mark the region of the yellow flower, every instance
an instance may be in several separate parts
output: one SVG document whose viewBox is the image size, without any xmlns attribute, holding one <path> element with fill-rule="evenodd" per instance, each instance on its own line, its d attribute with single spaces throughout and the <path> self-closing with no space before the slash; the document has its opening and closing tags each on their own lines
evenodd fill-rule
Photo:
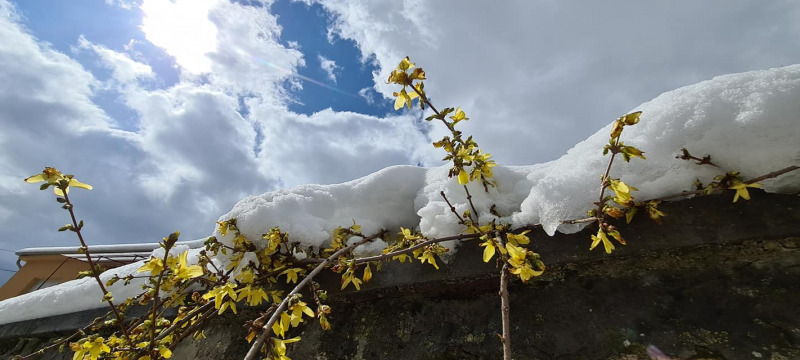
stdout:
<svg viewBox="0 0 800 360">
<path fill-rule="evenodd" d="M 508 261 L 512 266 L 517 267 L 526 259 L 527 255 L 527 250 L 521 247 L 516 246 L 510 243 L 506 243 L 506 249 L 510 257 Z"/>
<path fill-rule="evenodd" d="M 289 307 L 289 309 L 291 312 L 291 326 L 296 327 L 303 321 L 302 318 L 304 314 L 311 318 L 315 317 L 314 311 L 309 307 L 308 308 L 307 303 L 302 301 L 298 301 L 297 303 Z"/>
<path fill-rule="evenodd" d="M 416 68 L 412 73 L 409 78 L 412 80 L 424 80 L 426 79 L 426 75 L 422 68 Z"/>
<path fill-rule="evenodd" d="M 526 234 L 530 232 L 530 230 L 526 230 L 518 234 L 508 233 L 506 234 L 507 240 L 510 243 L 516 245 L 525 245 L 530 243 L 530 240 Z"/>
<path fill-rule="evenodd" d="M 331 326 L 327 318 L 324 314 L 320 314 L 319 316 L 319 320 L 321 328 L 324 330 L 329 330 Z"/>
<path fill-rule="evenodd" d="M 621 181 L 617 179 L 612 179 L 609 184 L 609 186 L 615 193 L 614 201 L 619 204 L 626 207 L 633 205 L 633 199 L 630 193 L 632 191 L 637 191 L 638 189 L 634 187 L 628 185 Z"/>
<path fill-rule="evenodd" d="M 76 343 L 70 343 L 70 349 L 76 353 L 73 356 L 73 360 L 83 359 L 86 358 L 86 353 L 88 353 L 90 360 L 96 360 L 103 353 L 110 353 L 110 347 L 105 344 L 103 337 L 98 337 L 91 341 L 87 340 L 80 344 Z"/>
<path fill-rule="evenodd" d="M 405 106 L 407 106 L 410 110 L 412 107 L 412 100 L 419 96 L 417 92 L 413 91 L 409 93 L 403 88 L 400 93 L 394 92 L 393 95 L 397 98 L 395 102 L 394 109 L 397 110 Z"/>
<path fill-rule="evenodd" d="M 412 229 L 408 229 L 401 227 L 401 233 L 398 234 L 402 235 L 405 240 L 415 240 L 421 238 L 417 235 L 412 235 L 411 230 Z"/>
<path fill-rule="evenodd" d="M 222 286 L 219 286 L 214 288 L 202 296 L 203 299 L 215 298 L 215 308 L 219 310 L 218 314 L 222 314 L 229 306 L 234 313 L 237 313 L 235 300 L 237 299 L 235 292 L 233 283 L 227 283 Z M 229 300 L 225 301 L 226 296 Z"/>
<path fill-rule="evenodd" d="M 658 223 L 662 223 L 661 222 L 660 218 L 666 216 L 662 211 L 658 210 L 657 206 L 661 202 L 659 201 L 651 201 L 646 204 L 646 206 L 649 217 L 653 220 Z"/>
<path fill-rule="evenodd" d="M 463 168 L 461 169 L 460 170 L 458 176 L 458 183 L 461 185 L 466 185 L 469 181 L 469 176 L 467 172 Z"/>
<path fill-rule="evenodd" d="M 37 183 L 45 181 L 47 182 L 47 186 L 43 186 L 42 190 L 50 186 L 54 186 L 54 193 L 58 196 L 64 196 L 64 192 L 69 193 L 69 187 L 76 187 L 91 190 L 92 186 L 81 182 L 73 178 L 73 175 L 65 175 L 56 169 L 51 167 L 46 167 L 42 173 L 31 176 L 23 180 L 28 183 Z M 60 187 L 63 180 L 67 180 L 67 186 L 63 192 Z"/>
<path fill-rule="evenodd" d="M 273 332 L 280 337 L 284 337 L 285 332 L 290 328 L 291 318 L 284 310 L 281 314 L 280 320 L 275 321 L 272 327 Z"/>
<path fill-rule="evenodd" d="M 305 271 L 304 270 L 300 268 L 291 268 L 283 271 L 278 275 L 286 275 L 287 277 L 287 281 L 286 279 L 287 284 L 291 282 L 292 283 L 297 283 L 298 279 L 298 274 L 300 274 Z"/>
<path fill-rule="evenodd" d="M 485 262 L 489 262 L 494 255 L 496 251 L 495 247 L 494 242 L 492 239 L 488 239 L 484 242 L 479 245 L 485 247 L 483 254 L 483 261 Z"/>
<path fill-rule="evenodd" d="M 750 184 L 746 184 L 742 182 L 737 181 L 729 188 L 736 190 L 733 201 L 734 203 L 737 202 L 740 196 L 746 200 L 750 200 L 750 196 L 747 187 L 756 188 L 761 188 L 761 185 L 757 183 Z"/>
<path fill-rule="evenodd" d="M 434 253 L 431 249 L 426 249 L 419 258 L 421 262 L 423 264 L 427 262 L 428 263 L 434 266 L 437 270 L 439 269 L 438 265 L 435 260 Z"/>
<path fill-rule="evenodd" d="M 352 283 L 357 290 L 360 290 L 360 285 L 362 284 L 362 280 L 356 277 L 354 271 L 354 267 L 349 267 L 347 271 L 342 275 L 342 283 L 341 290 L 344 290 L 348 284 Z"/>
<path fill-rule="evenodd" d="M 164 268 L 163 260 L 161 258 L 151 257 L 151 259 L 144 265 L 137 270 L 137 272 L 144 272 L 149 271 L 153 274 L 157 274 L 161 272 Z"/>
<path fill-rule="evenodd" d="M 602 240 L 606 253 L 610 254 L 615 248 L 614 246 L 608 238 L 605 232 L 604 232 L 602 228 L 598 230 L 597 236 L 593 235 L 591 237 L 593 241 L 590 247 L 590 250 L 594 249 Z"/>
<path fill-rule="evenodd" d="M 634 125 L 638 123 L 641 115 L 643 113 L 640 111 L 636 111 L 638 112 L 631 113 L 623 116 L 619 118 L 625 125 Z"/>
<path fill-rule="evenodd" d="M 286 354 L 287 349 L 285 344 L 300 341 L 300 337 L 297 337 L 285 340 L 281 340 L 276 338 L 272 338 L 273 345 L 271 348 L 271 355 L 268 359 L 277 360 L 291 360 Z"/>
<path fill-rule="evenodd" d="M 398 69 L 404 71 L 415 67 L 415 63 L 410 62 L 410 58 L 407 56 L 403 59 L 402 59 L 397 68 Z"/>
<path fill-rule="evenodd" d="M 460 121 L 464 120 L 468 120 L 470 119 L 465 116 L 465 113 L 459 106 L 456 110 L 454 115 L 448 118 L 452 119 L 454 124 Z"/>
<path fill-rule="evenodd" d="M 362 278 L 365 283 L 370 281 L 372 277 L 372 272 L 369 263 L 365 267 Z"/>
<path fill-rule="evenodd" d="M 239 290 L 237 301 L 243 301 L 245 298 L 250 306 L 256 306 L 260 304 L 265 300 L 269 300 L 268 296 L 264 289 L 260 287 L 252 288 L 249 284 L 247 286 Z"/>
<path fill-rule="evenodd" d="M 179 257 L 177 268 L 175 271 L 175 277 L 179 279 L 188 279 L 195 278 L 202 275 L 203 271 L 202 267 L 198 265 L 187 266 L 187 258 L 188 252 L 184 251 Z"/>
<path fill-rule="evenodd" d="M 532 277 L 540 276 L 545 270 L 535 270 L 527 263 L 522 266 L 517 268 L 513 268 L 508 271 L 513 274 L 518 275 L 523 282 L 526 282 Z"/>
<path fill-rule="evenodd" d="M 527 282 L 532 277 L 540 276 L 545 270 L 542 264 L 542 270 L 534 270 L 531 264 L 527 260 L 529 252 L 526 248 L 516 246 L 510 243 L 506 243 L 506 249 L 510 257 L 507 262 L 513 267 L 508 271 L 513 274 L 518 275 L 523 282 Z"/>
</svg>

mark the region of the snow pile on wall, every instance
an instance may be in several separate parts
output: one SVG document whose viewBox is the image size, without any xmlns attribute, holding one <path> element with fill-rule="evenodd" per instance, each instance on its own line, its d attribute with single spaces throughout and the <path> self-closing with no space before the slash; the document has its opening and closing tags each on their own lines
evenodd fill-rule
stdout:
<svg viewBox="0 0 800 360">
<path fill-rule="evenodd" d="M 615 161 L 611 174 L 638 188 L 633 197 L 643 200 L 691 189 L 695 178 L 707 183 L 715 176 L 730 170 L 739 170 L 746 179 L 800 163 L 800 64 L 781 68 L 722 76 L 666 93 L 630 111 L 643 111 L 640 124 L 625 129 L 621 140 L 644 151 L 648 160 Z M 326 243 L 337 226 L 349 227 L 354 219 L 367 235 L 384 228 L 394 231 L 400 226 L 417 228 L 429 238 L 460 234 L 461 227 L 440 194 L 442 190 L 461 213 L 468 207 L 462 187 L 446 176 L 448 167 L 429 168 L 394 166 L 346 183 L 333 185 L 307 185 L 245 198 L 219 220 L 235 218 L 242 233 L 254 242 L 276 225 L 289 234 L 291 241 L 299 241 L 305 246 L 319 246 Z M 498 187 L 486 194 L 478 183 L 469 185 L 481 222 L 490 221 L 489 207 L 494 203 L 502 221 L 518 226 L 541 224 L 547 233 L 579 231 L 580 225 L 561 225 L 560 221 L 584 217 L 598 196 L 600 178 L 610 158 L 601 156 L 611 128 L 610 124 L 554 161 L 530 166 L 494 168 Z M 99 300 L 102 295 L 92 279 L 82 279 L 0 302 L 0 324 L 105 306 Z M 761 183 L 768 192 L 800 192 L 800 173 L 794 172 Z M 683 146 L 696 156 L 712 155 L 712 160 L 721 167 L 700 166 L 675 158 Z M 141 290 L 136 283 L 123 289 L 120 281 L 110 289 L 118 301 Z M 103 275 L 134 272 L 141 262 L 109 271 Z M 231 241 L 219 234 L 214 233 L 222 241 Z M 371 251 L 380 251 L 380 246 L 373 245 Z M 189 257 L 197 259 L 194 249 Z"/>
<path fill-rule="evenodd" d="M 696 178 L 708 184 L 715 176 L 730 170 L 738 170 L 746 180 L 797 163 L 800 153 L 800 64 L 782 68 L 722 76 L 666 93 L 630 111 L 643 111 L 640 124 L 625 128 L 621 140 L 644 151 L 648 160 L 634 159 L 628 163 L 616 160 L 611 174 L 640 189 L 632 195 L 643 200 L 691 189 Z M 354 181 L 335 185 L 309 185 L 245 198 L 220 220 L 236 218 L 240 231 L 251 239 L 257 239 L 275 225 L 306 245 L 318 246 L 330 238 L 331 231 L 338 226 L 349 226 L 355 218 L 367 235 L 382 228 L 417 227 L 428 237 L 439 237 L 459 234 L 461 227 L 440 194 L 442 190 L 461 213 L 468 207 L 464 192 L 454 179 L 447 179 L 447 167 L 431 168 L 399 166 L 388 168 Z M 502 220 L 518 226 L 541 224 L 547 233 L 579 231 L 579 225 L 560 225 L 560 221 L 585 217 L 599 193 L 599 180 L 607 165 L 610 156 L 602 156 L 602 147 L 607 144 L 613 118 L 608 120 L 610 124 L 574 147 L 558 160 L 543 164 L 519 167 L 497 167 L 494 173 L 499 186 L 486 194 L 478 183 L 470 183 L 470 193 L 483 222 L 491 219 L 490 206 L 495 203 Z M 800 175 L 792 173 L 764 182 L 765 189 L 774 192 L 800 192 Z M 683 146 L 696 156 L 712 155 L 712 159 L 720 168 L 701 166 L 675 158 Z"/>
</svg>

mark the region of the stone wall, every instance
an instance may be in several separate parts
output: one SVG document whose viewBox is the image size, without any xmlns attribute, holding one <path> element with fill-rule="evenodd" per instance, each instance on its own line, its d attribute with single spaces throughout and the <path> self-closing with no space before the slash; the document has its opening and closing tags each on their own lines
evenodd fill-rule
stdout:
<svg viewBox="0 0 800 360">
<path fill-rule="evenodd" d="M 730 194 L 661 204 L 668 216 L 660 226 L 640 216 L 632 224 L 619 226 L 629 243 L 610 256 L 597 249 L 589 253 L 591 228 L 577 234 L 549 237 L 538 231 L 532 238 L 532 245 L 548 266 L 545 275 L 526 284 L 514 281 L 510 288 L 514 359 L 648 359 L 643 349 L 651 343 L 674 357 L 684 359 L 800 359 L 800 196 L 754 192 L 752 200 L 732 204 Z M 389 263 L 361 292 L 330 292 L 333 330 L 323 332 L 314 324 L 304 327 L 300 342 L 292 345 L 289 356 L 296 359 L 501 359 L 498 278 L 494 263 L 481 263 L 481 250 L 475 243 L 464 243 L 451 261 L 436 272 L 429 265 Z M 258 309 L 245 309 L 236 316 L 228 314 L 216 319 L 206 331 L 207 339 L 199 342 L 186 341 L 175 352 L 174 359 L 241 359 L 248 348 L 243 321 L 254 318 Z M 103 311 L 72 314 L 0 326 L 0 360 L 31 351 L 85 323 Z M 325 288 L 338 289 L 338 276 L 328 273 L 319 280 Z M 42 359 L 71 359 L 71 352 L 46 354 Z"/>
</svg>

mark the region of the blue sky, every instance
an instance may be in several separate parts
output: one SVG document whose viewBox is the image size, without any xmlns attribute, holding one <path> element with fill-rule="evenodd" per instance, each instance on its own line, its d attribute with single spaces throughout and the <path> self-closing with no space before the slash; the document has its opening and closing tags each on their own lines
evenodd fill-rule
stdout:
<svg viewBox="0 0 800 360">
<path fill-rule="evenodd" d="M 335 183 L 351 180 L 394 164 L 437 166 L 442 155 L 429 145 L 445 132 L 421 121 L 422 113 L 392 110 L 392 87 L 384 82 L 390 70 L 407 54 L 427 71 L 426 89 L 439 107 L 462 106 L 471 120 L 463 126 L 500 164 L 529 165 L 556 159 L 580 141 L 620 115 L 666 91 L 725 74 L 800 63 L 800 5 L 792 1 L 678 1 L 667 4 L 619 1 L 593 2 L 511 1 L 487 5 L 481 2 L 404 0 L 391 2 L 330 0 L 280 1 L 176 0 L 0 1 L 0 165 L 0 250 L 0 269 L 15 270 L 15 251 L 27 247 L 70 245 L 76 240 L 54 231 L 68 219 L 49 194 L 21 180 L 53 165 L 96 187 L 91 191 L 75 192 L 76 210 L 85 221 L 89 244 L 153 242 L 177 229 L 185 240 L 209 236 L 215 220 L 245 196 L 310 183 Z M 10 274 L 0 270 L 0 282 Z"/>
</svg>

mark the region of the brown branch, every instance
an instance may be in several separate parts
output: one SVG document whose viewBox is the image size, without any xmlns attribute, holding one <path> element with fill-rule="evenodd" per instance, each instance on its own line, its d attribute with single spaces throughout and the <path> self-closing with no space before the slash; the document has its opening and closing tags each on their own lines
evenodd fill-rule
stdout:
<svg viewBox="0 0 800 360">
<path fill-rule="evenodd" d="M 363 244 L 371 241 L 384 235 L 386 231 L 382 231 L 378 233 L 339 250 L 322 262 L 298 284 L 294 288 L 290 293 L 286 295 L 267 323 L 263 326 L 261 332 L 258 337 L 250 348 L 244 359 L 247 360 L 252 360 L 256 358 L 273 325 L 288 306 L 289 301 L 294 295 L 298 293 L 318 274 L 329 264 L 337 258 Z"/>
<path fill-rule="evenodd" d="M 73 210 L 74 205 L 70 202 L 67 191 L 67 187 L 60 190 L 62 190 L 67 208 L 72 221 L 72 226 L 79 239 L 83 251 L 92 272 L 92 274 L 102 291 L 104 299 L 109 292 L 100 278 L 99 268 L 97 268 L 91 256 L 89 249 L 84 240 Z M 127 329 L 124 324 L 124 319 L 111 299 L 108 299 L 107 301 L 114 314 L 122 333 L 126 340 L 130 341 L 130 337 Z"/>
<path fill-rule="evenodd" d="M 12 358 L 12 360 L 32 360 L 37 359 L 44 355 L 48 351 L 52 349 L 68 342 L 76 337 L 84 334 L 97 324 L 103 319 L 109 316 L 112 313 L 109 311 L 105 316 L 96 318 L 93 322 L 78 330 L 68 337 L 59 339 L 50 345 L 40 349 L 33 353 L 23 356 L 18 355 Z"/>
<path fill-rule="evenodd" d="M 169 253 L 170 248 L 165 240 L 165 253 L 163 259 L 162 258 L 164 268 L 160 271 L 155 285 L 153 294 L 152 319 L 150 336 L 149 353 L 152 357 L 155 347 L 156 330 L 158 321 L 157 320 L 159 300 L 159 296 L 160 286 L 166 269 Z"/>
<path fill-rule="evenodd" d="M 710 165 L 716 167 L 720 167 L 712 162 L 711 161 L 711 156 L 707 155 L 702 158 L 699 158 L 692 155 L 689 152 L 686 148 L 680 148 L 683 154 L 675 157 L 675 158 L 685 160 L 695 160 L 697 165 Z"/>
<path fill-rule="evenodd" d="M 503 347 L 503 360 L 511 360 L 512 355 L 510 325 L 510 305 L 508 289 L 509 276 L 508 261 L 508 255 L 500 251 L 497 262 L 502 264 L 500 272 L 500 288 L 498 294 L 501 299 L 501 304 L 502 334 L 500 337 Z M 504 248 L 506 244 L 504 240 L 506 236 L 506 232 L 501 232 L 496 238 L 498 247 Z"/>
<path fill-rule="evenodd" d="M 473 213 L 475 217 L 474 221 L 470 215 L 470 217 L 474 224 L 475 223 L 476 223 L 478 219 L 479 218 L 478 213 L 474 205 L 472 200 L 472 196 L 468 189 L 466 185 L 462 185 L 467 195 L 467 199 L 469 203 Z"/>
<path fill-rule="evenodd" d="M 602 210 L 604 203 L 604 199 L 603 201 L 605 191 L 608 187 L 608 182 L 611 168 L 614 160 L 617 154 L 616 148 L 618 148 L 620 140 L 618 136 L 612 149 L 612 154 L 604 174 L 601 180 L 601 190 L 599 198 L 597 205 L 598 205 L 597 212 L 596 216 L 598 221 L 602 221 L 604 216 Z"/>
<path fill-rule="evenodd" d="M 447 122 L 441 114 L 433 105 L 426 96 L 426 95 L 417 90 L 413 84 L 411 80 L 408 84 L 416 94 L 417 93 L 421 101 L 422 101 L 431 108 L 432 111 L 436 114 L 436 118 L 440 119 L 451 132 L 455 132 L 453 125 Z"/>
<path fill-rule="evenodd" d="M 767 174 L 745 181 L 745 184 L 751 184 L 768 179 L 776 177 L 795 170 L 800 169 L 800 166 L 794 166 L 794 165 L 775 171 L 771 172 Z"/>
<path fill-rule="evenodd" d="M 354 264 L 361 264 L 369 262 L 379 261 L 389 259 L 395 256 L 406 254 L 429 245 L 446 241 L 457 240 L 473 240 L 478 238 L 483 234 L 477 233 L 473 234 L 462 234 L 453 236 L 431 239 L 407 248 L 384 254 L 361 258 L 354 259 Z M 519 233 L 526 230 L 532 230 L 539 226 L 538 224 L 534 224 L 514 229 L 511 233 Z M 323 262 L 323 259 L 311 258 L 302 260 L 298 263 L 305 264 L 310 264 Z"/>
<path fill-rule="evenodd" d="M 190 312 L 185 315 L 185 317 L 174 323 L 168 328 L 160 333 L 154 340 L 160 340 L 172 333 L 198 313 L 206 310 L 210 307 L 213 307 L 214 303 L 213 302 L 209 302 L 201 306 L 191 310 Z"/>
<path fill-rule="evenodd" d="M 189 292 L 185 292 L 182 296 L 178 297 L 170 297 L 167 301 L 163 301 L 161 305 L 159 305 L 160 309 L 158 317 L 164 317 L 165 313 L 169 310 L 173 303 L 179 299 L 183 299 L 185 296 L 189 295 Z M 199 277 L 197 278 L 193 278 L 185 283 L 181 285 L 181 287 L 176 291 L 172 294 L 179 294 L 188 289 L 192 285 L 198 281 Z"/>
<path fill-rule="evenodd" d="M 796 166 L 792 165 L 779 170 L 771 172 L 743 182 L 746 184 L 751 184 L 776 177 L 795 170 L 800 169 L 800 166 Z M 707 190 L 703 189 L 702 190 L 684 191 L 652 199 L 646 200 L 643 202 L 658 201 L 662 201 L 677 198 L 690 196 L 694 195 L 705 194 Z M 561 221 L 562 224 L 574 224 L 598 221 L 598 217 L 591 217 L 587 218 Z M 722 190 L 729 190 L 726 188 L 714 188 L 708 194 L 724 191 Z"/>
<path fill-rule="evenodd" d="M 444 191 L 440 191 L 440 194 L 445 201 L 449 207 L 450 211 L 459 219 L 459 223 L 463 225 L 467 225 L 464 219 L 457 213 L 456 209 L 450 202 L 446 196 Z"/>
<path fill-rule="evenodd" d="M 194 333 L 198 328 L 202 327 L 205 322 L 212 316 L 217 313 L 217 309 L 213 308 L 206 309 L 206 312 L 202 314 L 199 320 L 180 333 L 176 340 L 170 345 L 170 349 L 172 350 L 180 344 L 180 342 L 190 334 Z"/>
<path fill-rule="evenodd" d="M 354 264 L 360 264 L 368 262 L 384 260 L 389 259 L 395 256 L 410 253 L 418 249 L 432 244 L 452 240 L 469 240 L 478 238 L 482 235 L 477 233 L 475 234 L 465 234 L 454 236 L 440 238 L 428 240 L 410 247 L 385 254 L 362 258 L 355 259 Z"/>
<path fill-rule="evenodd" d="M 508 264 L 505 260 L 501 270 L 500 279 L 500 289 L 499 294 L 501 298 L 502 333 L 503 355 L 503 360 L 511 360 L 512 358 L 511 342 L 510 323 L 510 308 L 508 288 L 508 279 L 509 275 Z"/>
<path fill-rule="evenodd" d="M 779 170 L 771 172 L 749 180 L 743 182 L 746 184 L 751 184 L 759 182 L 765 180 L 777 177 L 784 174 L 795 170 L 800 169 L 800 166 L 796 166 L 792 165 Z M 702 190 L 686 191 L 665 196 L 654 199 L 647 201 L 661 201 L 676 198 L 689 196 L 701 194 L 705 194 L 707 190 L 703 189 Z M 713 188 L 708 194 L 719 192 L 729 189 L 725 188 Z"/>
<path fill-rule="evenodd" d="M 599 220 L 599 218 L 597 217 L 587 217 L 589 218 L 577 219 L 570 220 L 566 220 L 559 222 L 562 224 L 570 224 L 589 223 L 594 222 Z"/>
</svg>

